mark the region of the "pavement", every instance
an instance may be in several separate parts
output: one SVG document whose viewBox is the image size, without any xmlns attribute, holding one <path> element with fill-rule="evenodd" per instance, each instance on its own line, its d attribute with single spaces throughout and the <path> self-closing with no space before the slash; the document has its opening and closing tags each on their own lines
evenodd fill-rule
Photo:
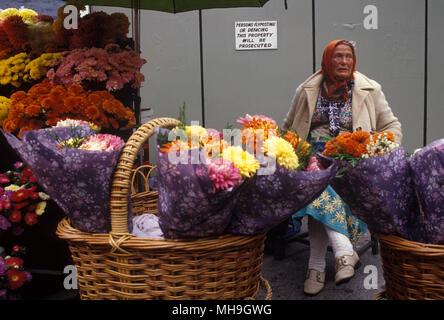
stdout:
<svg viewBox="0 0 444 320">
<path fill-rule="evenodd" d="M 335 261 L 333 253 L 327 250 L 326 261 L 326 280 L 324 289 L 318 295 L 311 297 L 304 294 L 303 289 L 303 285 L 306 275 L 309 257 L 309 246 L 305 244 L 294 241 L 289 241 L 285 247 L 285 256 L 281 259 L 276 259 L 273 253 L 266 253 L 263 260 L 262 275 L 267 280 L 271 287 L 272 291 L 272 300 L 374 300 L 376 295 L 381 292 L 384 288 L 385 283 L 383 275 L 381 258 L 379 253 L 373 254 L 371 247 L 360 255 L 361 267 L 356 271 L 355 275 L 349 282 L 341 284 L 337 286 L 334 281 L 334 267 Z M 355 250 L 359 250 L 369 242 L 371 238 L 368 232 L 359 239 L 355 245 Z M 307 232 L 306 218 L 304 218 L 300 234 Z M 260 297 L 265 295 L 262 291 Z"/>
</svg>

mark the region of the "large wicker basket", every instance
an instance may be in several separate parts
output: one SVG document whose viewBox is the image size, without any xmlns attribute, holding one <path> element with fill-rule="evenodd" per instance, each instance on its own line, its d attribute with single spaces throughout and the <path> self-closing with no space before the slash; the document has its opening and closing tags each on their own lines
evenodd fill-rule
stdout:
<svg viewBox="0 0 444 320">
<path fill-rule="evenodd" d="M 384 294 L 387 299 L 392 300 L 440 300 L 444 299 L 444 245 L 438 245 L 426 244 L 407 240 L 398 236 L 376 234 L 375 237 L 379 239 L 383 270 L 386 285 Z"/>
<path fill-rule="evenodd" d="M 71 226 L 67 217 L 59 223 L 56 233 L 59 237 L 67 241 L 78 273 L 78 285 L 81 299 L 134 299 L 138 300 L 165 299 L 186 299 L 190 300 L 205 299 L 258 299 L 259 288 L 263 286 L 266 290 L 264 299 L 271 299 L 271 288 L 266 280 L 262 278 L 261 273 L 265 234 L 248 236 L 225 234 L 220 236 L 194 239 L 152 239 L 136 237 L 127 231 L 128 193 L 134 172 L 133 167 L 140 149 L 153 134 L 155 127 L 172 128 L 179 124 L 178 120 L 167 118 L 158 118 L 145 123 L 129 138 L 123 150 L 114 174 L 111 195 L 111 232 L 107 234 L 94 234 L 82 232 Z M 133 191 L 131 198 L 133 214 L 150 213 L 157 213 L 157 192 L 148 190 L 138 193 Z"/>
</svg>

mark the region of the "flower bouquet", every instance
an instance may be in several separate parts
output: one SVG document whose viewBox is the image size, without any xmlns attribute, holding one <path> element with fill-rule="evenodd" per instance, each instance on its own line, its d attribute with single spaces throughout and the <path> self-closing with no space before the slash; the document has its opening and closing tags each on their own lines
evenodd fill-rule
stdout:
<svg viewBox="0 0 444 320">
<path fill-rule="evenodd" d="M 71 50 L 96 47 L 97 48 L 103 48 L 108 44 L 112 43 L 123 44 L 128 41 L 127 36 L 129 29 L 130 23 L 127 16 L 123 13 L 116 13 L 108 14 L 104 12 L 95 12 L 82 16 L 84 17 L 77 16 L 78 24 L 78 28 L 68 29 L 64 28 L 64 22 L 67 15 L 64 11 L 66 5 L 59 8 L 57 12 L 58 16 L 54 22 L 55 40 L 59 47 Z M 78 9 L 78 12 L 84 10 L 84 6 L 73 3 Z"/>
<path fill-rule="evenodd" d="M 416 189 L 424 216 L 424 221 L 425 235 L 427 243 L 440 244 L 444 244 L 444 139 L 439 139 L 427 145 L 413 154 L 409 161 L 412 172 L 413 181 Z"/>
<path fill-rule="evenodd" d="M 55 34 L 52 27 L 53 18 L 49 16 L 39 14 L 31 9 L 21 8 L 23 9 L 8 8 L 0 12 L 0 59 L 5 59 L 22 52 L 26 52 L 34 56 L 38 56 L 46 52 L 55 52 L 56 47 L 54 42 Z"/>
<path fill-rule="evenodd" d="M 186 126 L 183 120 L 182 124 L 172 130 L 157 129 L 157 176 L 159 196 L 159 224 L 165 238 L 201 237 L 219 235 L 224 232 L 231 218 L 238 192 L 244 181 L 253 176 L 260 165 L 253 155 L 243 150 L 239 147 L 231 146 L 222 138 L 222 133 L 212 129 L 206 129 L 198 125 Z"/>
<path fill-rule="evenodd" d="M 0 300 L 18 299 L 18 298 L 14 293 L 21 287 L 26 283 L 31 281 L 32 277 L 30 273 L 24 267 L 24 261 L 22 258 L 26 251 L 25 248 L 16 245 L 13 247 L 12 252 L 8 255 L 4 257 L 0 256 Z"/>
<path fill-rule="evenodd" d="M 140 71 L 141 67 L 146 63 L 145 59 L 141 58 L 139 54 L 128 48 L 122 49 L 116 44 L 111 43 L 102 48 L 85 48 L 68 51 L 63 53 L 63 58 L 55 63 L 53 67 L 48 71 L 47 76 L 52 84 L 63 84 L 66 88 L 73 84 L 81 85 L 86 88 L 93 89 L 99 88 L 102 90 L 115 91 L 123 88 L 125 84 L 130 84 L 134 88 L 140 87 L 144 80 L 144 76 Z"/>
<path fill-rule="evenodd" d="M 130 128 L 135 124 L 135 114 L 107 91 L 98 91 L 92 92 L 86 91 L 79 85 L 72 85 L 67 88 L 60 85 L 53 86 L 45 79 L 44 81 L 31 87 L 27 92 L 21 91 L 16 92 L 10 96 L 11 101 L 9 114 L 3 125 L 3 129 L 20 137 L 24 131 L 35 130 L 55 125 L 58 121 L 66 119 L 74 119 L 88 121 L 92 122 L 103 130 L 109 129 Z"/>
<path fill-rule="evenodd" d="M 337 160 L 340 168 L 338 177 L 331 181 L 331 186 L 349 206 L 353 215 L 366 223 L 370 231 L 383 234 L 396 234 L 406 239 L 421 242 L 421 226 L 417 224 L 419 215 L 418 204 L 410 173 L 407 156 L 403 148 L 396 143 L 394 135 L 387 131 L 372 134 L 364 131 L 358 131 L 351 133 L 343 133 L 326 143 L 323 155 Z"/>
<path fill-rule="evenodd" d="M 22 133 L 22 141 L 9 132 L 3 132 L 7 140 L 33 172 L 38 182 L 70 219 L 73 226 L 82 231 L 96 233 L 107 233 L 110 229 L 110 191 L 112 175 L 119 156 L 124 144 L 123 140 L 116 136 L 105 134 L 99 134 L 90 126 L 71 120 L 63 123 L 71 126 L 55 127 L 44 129 L 26 131 Z"/>
<path fill-rule="evenodd" d="M 20 162 L 15 162 L 13 170 L 10 170 L 0 175 L 0 233 L 9 230 L 16 236 L 22 234 L 27 226 L 32 226 L 38 223 L 38 218 L 44 213 L 49 197 L 46 193 L 42 192 L 41 187 L 37 184 L 37 180 L 32 171 Z"/>
<path fill-rule="evenodd" d="M 260 115 L 251 116 L 247 115 L 237 121 L 243 125 L 242 136 L 246 148 L 255 150 L 256 157 L 260 163 L 260 167 L 256 173 L 239 193 L 233 216 L 226 231 L 235 234 L 256 234 L 268 231 L 290 217 L 296 212 L 318 197 L 328 185 L 331 179 L 336 175 L 337 169 L 334 161 L 327 162 L 326 169 L 312 170 L 308 166 L 315 166 L 316 162 L 311 145 L 302 139 L 293 131 L 281 131 L 273 119 Z"/>
</svg>

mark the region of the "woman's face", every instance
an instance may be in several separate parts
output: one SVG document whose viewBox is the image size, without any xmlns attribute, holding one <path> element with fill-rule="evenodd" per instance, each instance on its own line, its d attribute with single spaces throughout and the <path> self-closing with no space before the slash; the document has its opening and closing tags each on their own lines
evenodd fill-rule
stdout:
<svg viewBox="0 0 444 320">
<path fill-rule="evenodd" d="M 353 52 L 350 46 L 344 44 L 340 44 L 333 50 L 332 61 L 332 68 L 333 76 L 338 80 L 344 80 L 350 78 L 352 74 L 353 70 Z"/>
</svg>

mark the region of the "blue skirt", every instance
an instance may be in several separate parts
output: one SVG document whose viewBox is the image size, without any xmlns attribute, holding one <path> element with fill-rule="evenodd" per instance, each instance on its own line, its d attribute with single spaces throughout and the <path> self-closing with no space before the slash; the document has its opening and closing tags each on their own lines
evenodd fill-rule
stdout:
<svg viewBox="0 0 444 320">
<path fill-rule="evenodd" d="M 341 233 L 348 237 L 353 245 L 366 231 L 367 227 L 366 224 L 352 215 L 348 206 L 334 190 L 331 186 L 328 186 L 321 195 L 306 207 L 300 210 L 293 215 L 293 219 L 299 219 L 307 215 L 311 216 L 325 225 L 336 231 Z"/>
</svg>

